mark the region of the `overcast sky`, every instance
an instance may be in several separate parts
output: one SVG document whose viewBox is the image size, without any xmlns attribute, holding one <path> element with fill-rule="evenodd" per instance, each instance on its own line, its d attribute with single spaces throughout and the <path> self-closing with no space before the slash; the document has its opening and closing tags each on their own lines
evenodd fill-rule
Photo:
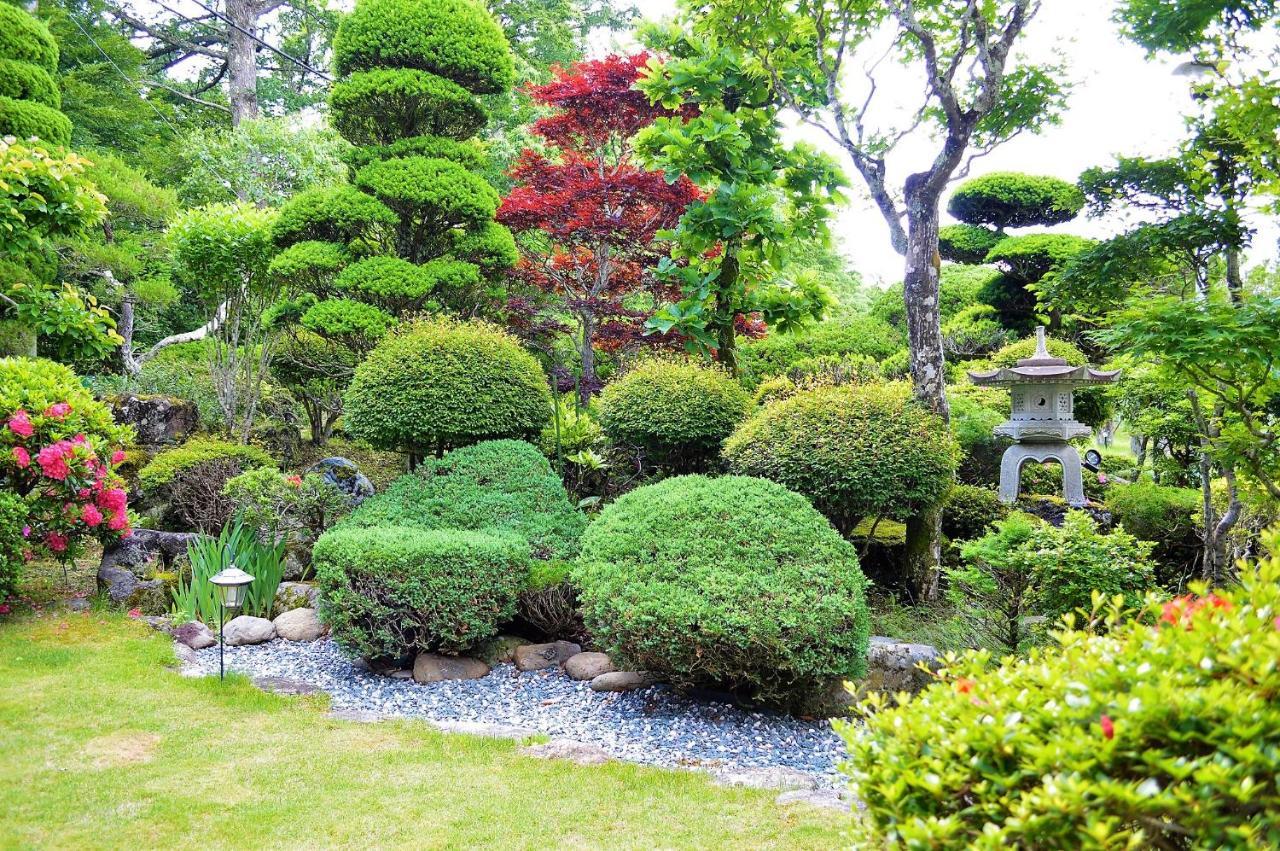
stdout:
<svg viewBox="0 0 1280 851">
<path fill-rule="evenodd" d="M 1046 0 L 1022 42 L 1022 50 L 1033 59 L 1047 59 L 1055 49 L 1062 53 L 1075 86 L 1060 125 L 1047 128 L 1042 134 L 1017 137 L 973 165 L 972 175 L 1004 169 L 1052 175 L 1074 181 L 1084 168 L 1109 163 L 1116 154 L 1158 156 L 1171 153 L 1184 132 L 1182 115 L 1189 106 L 1186 78 L 1173 75 L 1179 60 L 1147 59 L 1139 48 L 1121 40 L 1109 16 L 1114 4 L 1108 0 Z M 836 229 L 845 254 L 869 283 L 901 280 L 902 261 L 889 245 L 886 226 L 878 211 L 872 207 L 846 156 L 820 132 L 801 125 L 790 132 L 794 138 L 803 138 L 829 151 L 844 167 L 852 182 L 850 204 L 839 213 Z M 924 137 L 890 154 L 889 167 L 892 181 L 899 187 L 905 172 L 922 169 L 932 157 L 937 145 Z M 897 99 L 909 105 L 918 103 L 921 88 L 913 78 L 888 78 L 881 86 L 885 104 Z M 1092 236 L 1104 236 L 1117 231 L 1117 221 L 1095 222 L 1082 219 L 1057 229 Z M 640 0 L 636 5 L 646 17 L 661 18 L 674 13 L 675 0 Z M 1274 254 L 1275 229 L 1267 229 L 1257 240 L 1256 260 Z M 601 38 L 593 49 L 598 54 L 635 48 L 625 36 L 611 42 Z"/>
</svg>

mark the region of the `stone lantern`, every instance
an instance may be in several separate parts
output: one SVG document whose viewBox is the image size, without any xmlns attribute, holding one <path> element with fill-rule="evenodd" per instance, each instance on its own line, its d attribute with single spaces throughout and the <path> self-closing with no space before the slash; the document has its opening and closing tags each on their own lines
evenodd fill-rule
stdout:
<svg viewBox="0 0 1280 851">
<path fill-rule="evenodd" d="M 1070 440 L 1091 435 L 1092 429 L 1074 419 L 1073 392 L 1074 387 L 1112 383 L 1120 370 L 1102 371 L 1086 366 L 1072 367 L 1062 358 L 1053 357 L 1047 352 L 1044 328 L 1036 328 L 1037 349 L 1032 357 L 1019 360 L 1014 367 L 968 374 L 975 385 L 1010 388 L 1011 397 L 1011 418 L 994 429 L 994 435 L 1010 437 L 1015 441 L 1004 453 L 1001 464 L 999 496 L 1004 503 L 1013 503 L 1019 495 L 1021 466 L 1030 459 L 1040 463 L 1055 460 L 1062 466 L 1064 495 L 1068 504 L 1079 508 L 1087 503 L 1084 493 L 1080 457 Z"/>
</svg>

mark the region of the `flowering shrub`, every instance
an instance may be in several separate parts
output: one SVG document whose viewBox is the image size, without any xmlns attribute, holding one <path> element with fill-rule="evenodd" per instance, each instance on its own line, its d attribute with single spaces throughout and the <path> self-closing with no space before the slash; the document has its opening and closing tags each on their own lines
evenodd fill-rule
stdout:
<svg viewBox="0 0 1280 851">
<path fill-rule="evenodd" d="M 229 479 L 223 487 L 223 494 L 234 503 L 236 514 L 249 526 L 268 533 L 271 538 L 301 536 L 311 541 L 350 510 L 351 506 L 345 494 L 318 474 L 284 474 L 272 468 L 263 467 L 250 470 Z"/>
<path fill-rule="evenodd" d="M 1202 584 L 1190 595 L 1166 602 L 1151 596 L 1136 619 L 1117 600 L 1097 613 L 1105 634 L 1069 628 L 1054 635 L 1056 646 L 1039 647 L 1026 659 L 1011 658 L 994 668 L 986 651 L 948 657 L 938 683 L 894 709 L 878 695 L 863 702 L 866 724 L 844 724 L 853 790 L 867 808 L 858 815 L 859 847 L 960 848 L 1187 848 L 1280 848 L 1280 556 L 1274 556 L 1242 569 L 1240 586 L 1210 594 Z M 1265 537 L 1265 550 L 1280 554 L 1280 533 Z"/>
<path fill-rule="evenodd" d="M 124 482 L 114 470 L 125 458 L 121 447 L 132 435 L 114 423 L 108 409 L 89 395 L 69 369 L 49 361 L 24 358 L 0 358 L 0 489 L 21 500 L 24 516 L 18 526 L 25 543 L 23 558 L 29 560 L 42 550 L 64 559 L 74 555 L 83 539 L 94 538 L 105 543 L 131 535 Z M 16 579 L 16 571 L 0 569 L 0 593 Z M 6 501 L 5 519 L 19 511 L 11 498 Z"/>
</svg>

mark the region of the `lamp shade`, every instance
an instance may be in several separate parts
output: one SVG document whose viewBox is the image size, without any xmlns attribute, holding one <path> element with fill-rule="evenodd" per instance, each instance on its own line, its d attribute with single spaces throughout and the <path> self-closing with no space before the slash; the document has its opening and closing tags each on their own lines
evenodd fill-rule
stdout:
<svg viewBox="0 0 1280 851">
<path fill-rule="evenodd" d="M 244 604 L 249 586 L 254 580 L 253 576 L 232 565 L 213 576 L 209 581 L 213 584 L 220 603 L 225 608 L 238 608 Z"/>
</svg>

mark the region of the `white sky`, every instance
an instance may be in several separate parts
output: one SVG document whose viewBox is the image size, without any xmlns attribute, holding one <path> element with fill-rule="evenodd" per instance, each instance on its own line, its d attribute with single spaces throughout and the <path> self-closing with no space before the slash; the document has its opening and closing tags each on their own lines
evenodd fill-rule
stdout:
<svg viewBox="0 0 1280 851">
<path fill-rule="evenodd" d="M 1183 134 L 1183 113 L 1188 110 L 1187 79 L 1172 73 L 1180 59 L 1147 59 L 1140 48 L 1121 40 L 1110 16 L 1114 4 L 1108 0 L 1046 0 L 1021 42 L 1023 52 L 1033 60 L 1048 60 L 1056 48 L 1064 56 L 1069 75 L 1075 84 L 1061 123 L 1037 135 L 1021 135 L 975 163 L 971 175 L 1007 170 L 1053 175 L 1072 181 L 1086 168 L 1109 163 L 1116 154 L 1158 156 L 1170 153 Z M 870 284 L 901 280 L 902 260 L 889 245 L 887 228 L 879 212 L 872 206 L 846 155 L 815 128 L 801 126 L 791 129 L 792 138 L 805 139 L 833 154 L 851 179 L 850 204 L 840 212 L 834 229 L 850 262 Z M 927 165 L 937 147 L 926 138 L 905 141 L 888 159 L 891 183 L 900 187 L 904 174 Z M 885 79 L 876 98 L 891 104 L 897 93 L 908 106 L 919 103 L 920 88 L 913 78 L 899 75 Z M 1080 219 L 1057 229 L 1099 238 L 1116 232 L 1118 223 Z M 636 4 L 646 18 L 662 18 L 675 13 L 675 0 L 638 0 Z M 1275 224 L 1264 228 L 1255 241 L 1255 262 L 1275 255 Z M 635 48 L 625 36 L 619 41 L 594 45 L 596 54 Z"/>
</svg>

